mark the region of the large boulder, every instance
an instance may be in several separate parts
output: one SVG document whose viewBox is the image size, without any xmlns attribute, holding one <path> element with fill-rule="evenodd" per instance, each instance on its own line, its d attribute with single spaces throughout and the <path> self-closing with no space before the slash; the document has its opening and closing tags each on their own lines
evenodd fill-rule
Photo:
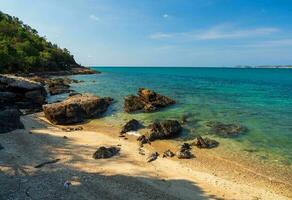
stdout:
<svg viewBox="0 0 292 200">
<path fill-rule="evenodd" d="M 181 132 L 182 128 L 180 124 L 177 120 L 167 120 L 160 122 L 156 122 L 152 124 L 149 126 L 150 130 L 150 132 L 148 138 L 149 141 L 153 141 L 159 139 L 166 139 L 171 138 L 176 136 Z"/>
<path fill-rule="evenodd" d="M 21 114 L 19 110 L 15 109 L 7 109 L 0 111 L 0 135 L 1 133 L 5 133 L 18 129 L 23 129 L 24 127 L 24 126 L 20 120 L 20 118 Z"/>
<path fill-rule="evenodd" d="M 68 98 L 61 102 L 43 105 L 44 112 L 47 119 L 54 124 L 71 124 L 83 122 L 86 119 L 94 118 L 99 117 L 106 112 L 112 100 L 111 98 L 101 98 L 97 96 L 90 94 L 78 94 L 73 96 L 69 96 Z"/>
<path fill-rule="evenodd" d="M 170 98 L 159 94 L 151 90 L 143 88 L 139 88 L 137 95 L 138 96 L 130 95 L 126 97 L 125 96 L 124 107 L 125 112 L 129 112 L 129 113 L 142 110 L 145 112 L 151 112 L 155 111 L 159 109 L 175 103 L 175 101 L 171 99 Z"/>
<path fill-rule="evenodd" d="M 0 107 L 17 105 L 17 107 L 22 108 L 41 108 L 42 104 L 44 104 L 45 103 L 47 94 L 45 89 L 43 85 L 40 83 L 21 77 L 19 77 L 11 75 L 0 75 L 0 102 L 3 103 Z"/>
<path fill-rule="evenodd" d="M 246 132 L 247 130 L 246 128 L 240 125 L 236 124 L 227 124 L 219 122 L 208 122 L 207 125 L 208 126 L 210 127 L 212 135 L 213 134 L 214 134 L 218 135 L 222 137 L 228 137 L 237 136 L 241 134 Z"/>
</svg>

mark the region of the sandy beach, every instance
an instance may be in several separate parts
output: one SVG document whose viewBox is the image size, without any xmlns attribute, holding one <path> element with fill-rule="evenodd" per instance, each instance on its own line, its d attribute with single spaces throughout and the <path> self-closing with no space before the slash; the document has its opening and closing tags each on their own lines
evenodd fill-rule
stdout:
<svg viewBox="0 0 292 200">
<path fill-rule="evenodd" d="M 161 141 L 145 146 L 145 156 L 138 154 L 139 146 L 134 136 L 127 136 L 128 139 L 118 137 L 119 128 L 104 124 L 92 126 L 91 123 L 81 125 L 85 128 L 81 131 L 65 132 L 60 127 L 54 126 L 45 121 L 42 112 L 38 114 L 23 116 L 21 120 L 25 125 L 25 130 L 17 130 L 7 134 L 0 134 L 1 145 L 5 148 L 0 151 L 0 186 L 0 199 L 246 199 L 288 199 L 292 198 L 291 181 L 289 184 L 289 178 L 280 180 L 266 176 L 264 172 L 260 174 L 257 169 L 252 170 L 229 161 L 218 158 L 204 150 L 193 149 L 196 158 L 189 160 L 179 160 L 175 158 L 165 158 L 159 157 L 155 162 L 146 163 L 147 154 L 155 150 L 161 153 L 166 147 L 174 150 L 175 146 L 168 142 Z M 115 145 L 121 148 L 120 155 L 107 159 L 93 160 L 92 155 L 98 146 L 106 146 Z M 45 165 L 39 169 L 34 167 L 39 164 L 54 159 L 60 159 L 59 162 Z M 63 186 L 66 181 L 71 183 L 68 187 Z"/>
</svg>

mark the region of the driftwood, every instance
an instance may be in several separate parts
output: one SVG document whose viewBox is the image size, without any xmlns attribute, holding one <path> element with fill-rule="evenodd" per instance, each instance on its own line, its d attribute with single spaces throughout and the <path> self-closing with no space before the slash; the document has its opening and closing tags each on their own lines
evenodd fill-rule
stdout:
<svg viewBox="0 0 292 200">
<path fill-rule="evenodd" d="M 44 162 L 40 164 L 35 166 L 35 168 L 40 168 L 48 164 L 51 164 L 56 163 L 60 161 L 60 159 L 55 159 L 53 160 Z"/>
</svg>

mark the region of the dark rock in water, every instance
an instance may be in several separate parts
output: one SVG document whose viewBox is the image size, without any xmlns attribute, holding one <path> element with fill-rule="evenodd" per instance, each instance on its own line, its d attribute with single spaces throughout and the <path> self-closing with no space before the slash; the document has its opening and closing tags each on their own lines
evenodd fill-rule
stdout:
<svg viewBox="0 0 292 200">
<path fill-rule="evenodd" d="M 200 136 L 199 135 L 196 139 L 196 141 L 192 144 L 198 147 L 199 148 L 213 148 L 218 146 L 219 144 L 220 143 L 216 141 L 208 138 L 204 138 L 204 139 Z"/>
<path fill-rule="evenodd" d="M 163 158 L 168 157 L 173 157 L 175 154 L 170 150 L 168 150 L 163 153 Z"/>
<path fill-rule="evenodd" d="M 124 108 L 126 112 L 133 112 L 142 110 L 145 112 L 151 112 L 155 111 L 159 109 L 175 103 L 175 101 L 165 96 L 158 94 L 153 91 L 148 89 L 140 88 L 138 91 L 138 96 L 131 95 L 126 97 L 125 96 Z"/>
<path fill-rule="evenodd" d="M 3 150 L 4 148 L 0 143 L 0 150 Z"/>
<path fill-rule="evenodd" d="M 142 127 L 142 126 L 139 121 L 138 121 L 134 119 L 133 119 L 129 121 L 122 127 L 122 129 L 120 133 L 123 133 L 121 134 L 131 131 L 136 131 Z"/>
<path fill-rule="evenodd" d="M 15 109 L 8 109 L 0 111 L 0 135 L 1 133 L 5 133 L 18 129 L 23 129 L 24 127 L 24 126 L 20 120 L 20 118 L 21 114 L 19 110 Z"/>
<path fill-rule="evenodd" d="M 179 150 L 176 154 L 179 159 L 190 159 L 194 157 L 194 156 L 191 152 L 191 145 L 187 143 L 183 143 L 185 144 L 182 144 Z"/>
<path fill-rule="evenodd" d="M 150 155 L 147 159 L 147 162 L 151 162 L 157 159 L 159 155 L 159 154 L 160 153 L 156 152 L 151 154 Z"/>
<path fill-rule="evenodd" d="M 149 128 L 151 129 L 148 138 L 151 142 L 152 141 L 159 139 L 165 139 L 177 136 L 181 131 L 182 128 L 180 124 L 177 120 L 165 120 L 167 121 L 157 122 L 156 122 L 150 125 Z"/>
<path fill-rule="evenodd" d="M 101 98 L 91 94 L 84 94 L 82 95 L 76 95 L 69 97 L 63 101 L 59 103 L 55 103 L 43 105 L 44 112 L 47 119 L 54 124 L 63 124 L 63 125 L 83 122 L 86 119 L 94 118 L 99 117 L 106 112 L 112 100 L 111 98 Z"/>
<path fill-rule="evenodd" d="M 41 83 L 35 82 L 28 79 L 11 75 L 0 75 L 0 103 L 1 103 L 0 107 L 11 106 L 16 106 L 21 109 L 41 108 L 42 104 L 44 104 L 47 95 L 46 91 L 44 87 Z"/>
<path fill-rule="evenodd" d="M 128 113 L 137 111 L 142 109 L 144 106 L 139 97 L 132 95 L 130 95 L 126 97 L 125 96 L 124 105 L 125 112 L 129 112 Z"/>
<path fill-rule="evenodd" d="M 247 129 L 246 128 L 236 124 L 226 124 L 219 122 L 210 122 L 206 124 L 211 128 L 211 133 L 224 137 L 227 137 L 236 136 L 247 131 Z"/>
<path fill-rule="evenodd" d="M 48 84 L 48 88 L 50 95 L 56 95 L 60 94 L 73 92 L 73 90 L 70 90 L 70 85 L 73 81 L 73 80 L 66 78 L 58 78 L 56 79 L 48 79 L 47 84 Z"/>
<path fill-rule="evenodd" d="M 99 147 L 93 155 L 93 158 L 96 159 L 104 159 L 109 158 L 116 155 L 120 152 L 120 148 L 112 146 L 111 147 L 107 147 L 101 146 L 103 147 Z"/>
</svg>

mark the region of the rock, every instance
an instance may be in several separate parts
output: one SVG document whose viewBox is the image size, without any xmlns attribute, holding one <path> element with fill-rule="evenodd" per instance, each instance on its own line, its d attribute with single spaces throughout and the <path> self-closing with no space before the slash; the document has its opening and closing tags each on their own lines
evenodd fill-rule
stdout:
<svg viewBox="0 0 292 200">
<path fill-rule="evenodd" d="M 204 138 L 204 139 L 200 136 L 199 135 L 196 139 L 196 141 L 192 144 L 198 147 L 199 148 L 213 148 L 218 146 L 219 144 L 220 143 L 216 141 L 208 138 Z"/>
<path fill-rule="evenodd" d="M 142 145 L 149 143 L 150 145 L 150 142 L 148 138 L 144 135 L 142 135 L 138 137 L 137 140 L 138 142 L 139 140 L 140 146 L 144 146 Z"/>
<path fill-rule="evenodd" d="M 173 157 L 175 155 L 172 151 L 168 150 L 163 153 L 163 158 L 168 157 Z"/>
<path fill-rule="evenodd" d="M 129 121 L 122 127 L 122 129 L 120 133 L 124 134 L 125 133 L 131 131 L 136 131 L 142 127 L 142 126 L 139 121 L 138 121 L 134 119 L 133 119 Z"/>
<path fill-rule="evenodd" d="M 22 109 L 42 108 L 41 107 L 43 103 L 44 105 L 47 94 L 45 89 L 43 85 L 40 83 L 21 77 L 19 77 L 11 75 L 0 75 L 0 103 L 1 103 L 0 107 L 11 106 L 16 106 L 21 109 Z"/>
<path fill-rule="evenodd" d="M 4 148 L 0 143 L 0 150 L 3 150 Z"/>
<path fill-rule="evenodd" d="M 158 94 L 153 91 L 148 89 L 140 88 L 138 91 L 138 96 L 130 95 L 126 97 L 125 96 L 124 108 L 125 112 L 133 112 L 142 110 L 145 112 L 151 112 L 155 111 L 159 109 L 175 103 L 175 101 L 165 96 Z"/>
<path fill-rule="evenodd" d="M 93 155 L 93 158 L 96 159 L 106 159 L 112 157 L 116 155 L 120 152 L 120 148 L 112 146 L 111 147 L 107 147 L 101 146 L 103 147 L 99 147 Z"/>
<path fill-rule="evenodd" d="M 73 81 L 73 80 L 66 78 L 58 78 L 56 79 L 48 79 L 47 84 L 48 84 L 48 88 L 50 95 L 56 95 L 60 94 L 73 92 L 73 90 L 70 90 L 70 85 Z"/>
<path fill-rule="evenodd" d="M 187 143 L 183 143 L 180 148 L 181 151 L 186 151 L 191 150 L 191 145 Z"/>
<path fill-rule="evenodd" d="M 20 120 L 20 118 L 21 114 L 19 110 L 15 109 L 8 109 L 0 111 L 0 135 L 1 133 L 5 133 L 18 129 L 23 129 L 24 127 L 24 126 Z"/>
<path fill-rule="evenodd" d="M 193 158 L 193 154 L 189 151 L 181 151 L 177 152 L 177 157 L 180 159 L 189 159 Z"/>
<path fill-rule="evenodd" d="M 7 105 L 11 104 L 11 101 L 15 101 L 16 98 L 16 94 L 12 92 L 0 92 L 0 103 L 1 105 L 5 104 L 3 105 Z"/>
<path fill-rule="evenodd" d="M 211 128 L 211 133 L 224 137 L 227 137 L 236 136 L 247 131 L 247 129 L 246 128 L 236 124 L 226 124 L 219 122 L 210 122 L 206 124 Z"/>
<path fill-rule="evenodd" d="M 62 128 L 62 130 L 68 132 L 79 131 L 83 130 L 83 127 L 79 126 L 80 127 L 70 127 Z"/>
<path fill-rule="evenodd" d="M 99 117 L 106 112 L 112 100 L 111 98 L 101 98 L 91 94 L 85 94 L 81 95 L 75 95 L 68 98 L 61 102 L 43 105 L 44 114 L 49 121 L 54 124 L 58 124 L 62 125 L 78 123 L 82 122 L 86 119 L 94 118 Z"/>
<path fill-rule="evenodd" d="M 150 154 L 148 158 L 147 157 L 147 162 L 151 162 L 157 159 L 159 155 L 159 153 L 157 152 Z"/>
<path fill-rule="evenodd" d="M 125 97 L 124 104 L 124 108 L 126 110 L 124 111 L 129 113 L 133 112 L 143 109 L 144 105 L 140 100 L 140 98 L 136 96 L 132 95 L 128 95 L 130 96 Z"/>
<path fill-rule="evenodd" d="M 186 143 L 182 144 L 179 150 L 176 154 L 179 159 L 190 159 L 194 157 L 194 156 L 191 152 L 191 148 L 190 144 Z"/>
<path fill-rule="evenodd" d="M 152 141 L 159 139 L 166 139 L 177 136 L 181 131 L 182 128 L 180 124 L 177 120 L 167 120 L 160 122 L 156 122 L 152 124 L 149 126 L 150 130 L 150 133 L 148 137 L 149 140 Z"/>
</svg>

